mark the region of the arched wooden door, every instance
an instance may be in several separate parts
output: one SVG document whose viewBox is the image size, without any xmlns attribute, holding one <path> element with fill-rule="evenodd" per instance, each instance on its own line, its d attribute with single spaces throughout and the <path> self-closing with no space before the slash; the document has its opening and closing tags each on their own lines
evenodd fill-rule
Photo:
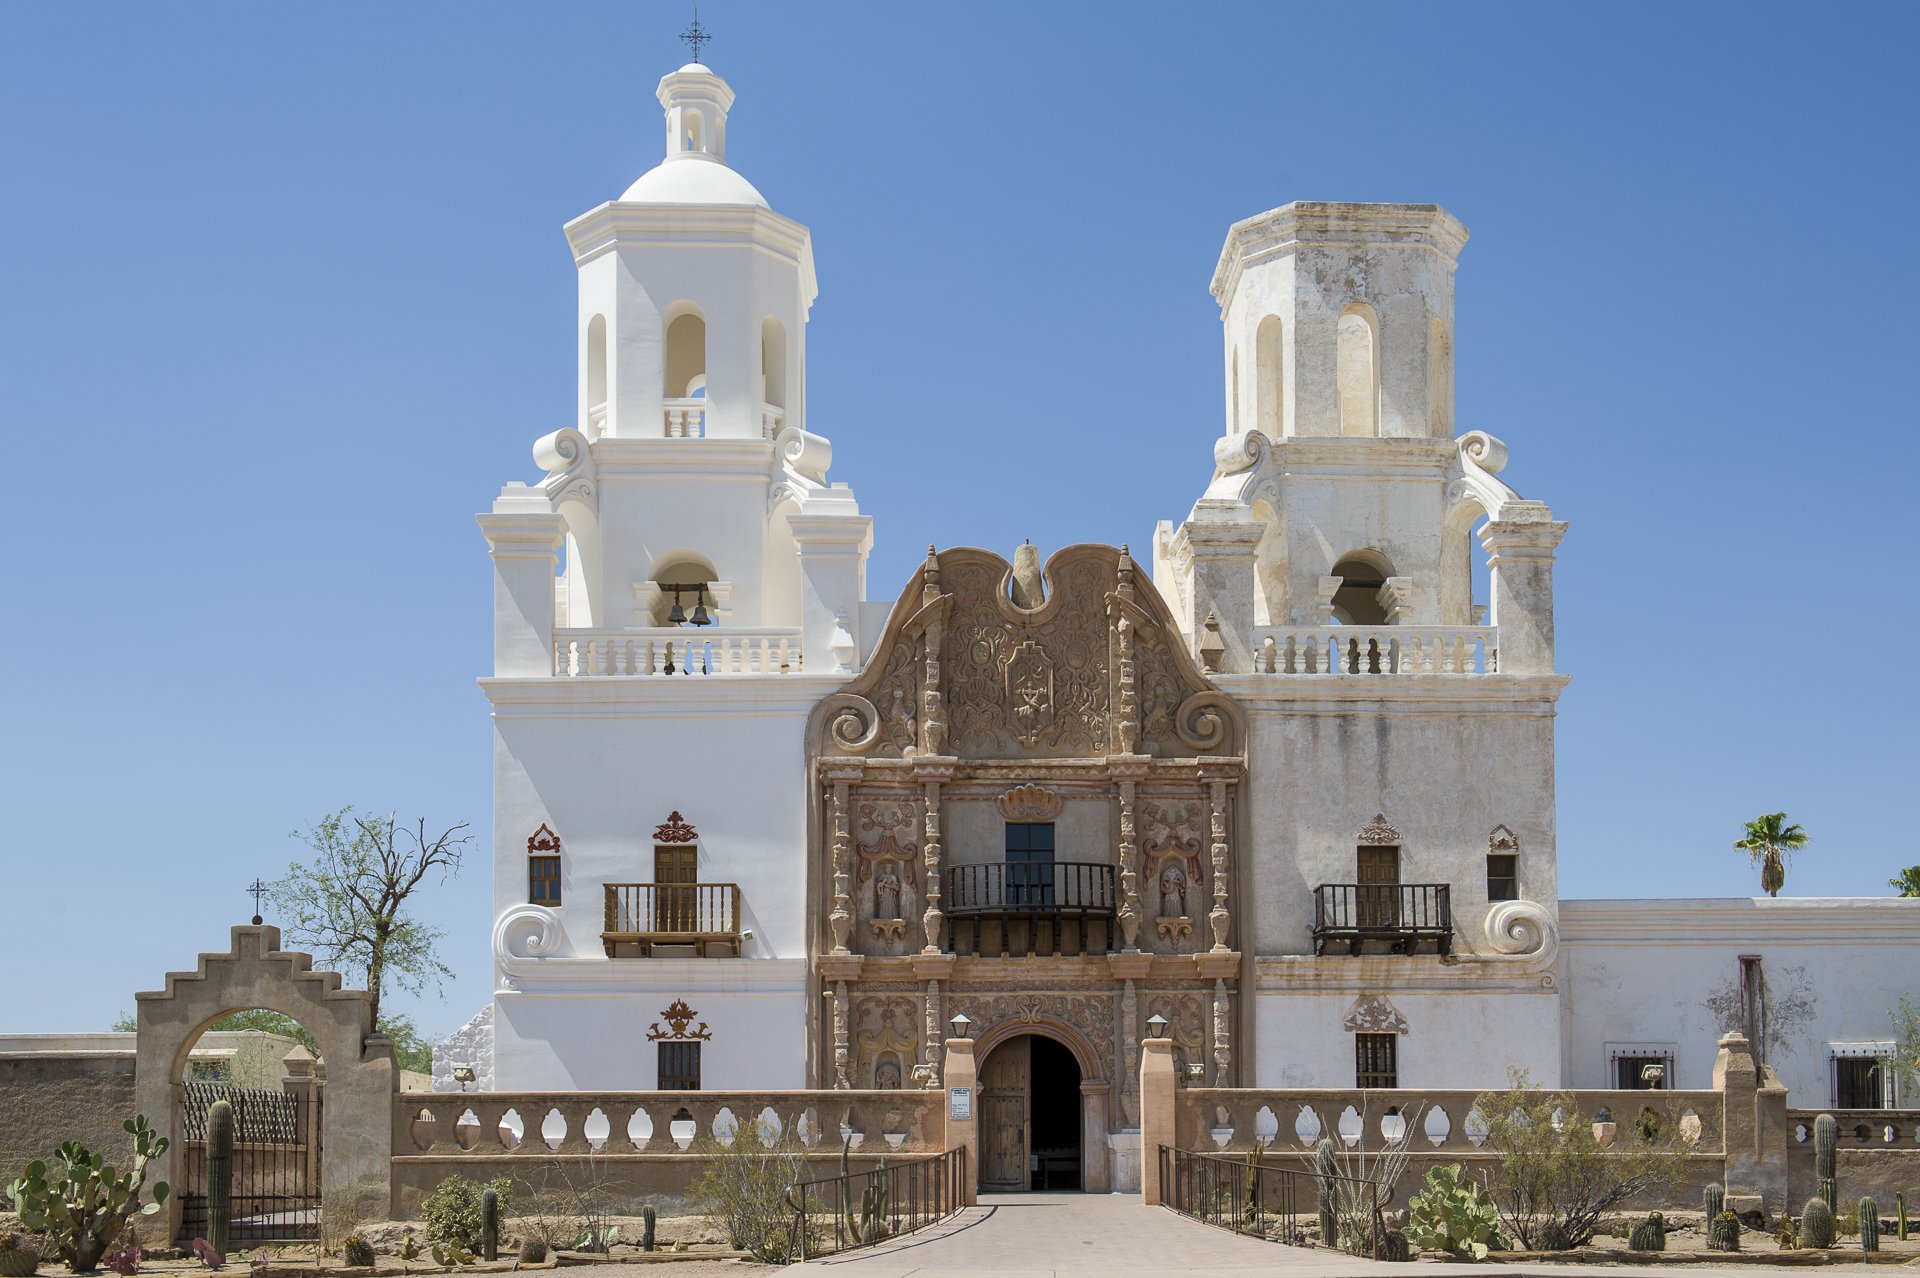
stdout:
<svg viewBox="0 0 1920 1278">
<path fill-rule="evenodd" d="M 1031 1037 L 1023 1035 L 1000 1044 L 989 1056 L 980 1075 L 980 1189 L 987 1191 L 1026 1190 L 1029 1186 Z"/>
</svg>

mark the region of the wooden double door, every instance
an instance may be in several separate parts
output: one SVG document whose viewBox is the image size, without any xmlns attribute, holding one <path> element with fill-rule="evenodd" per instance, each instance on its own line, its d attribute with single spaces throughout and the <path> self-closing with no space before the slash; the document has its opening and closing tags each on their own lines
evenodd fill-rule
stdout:
<svg viewBox="0 0 1920 1278">
<path fill-rule="evenodd" d="M 1061 1044 L 1031 1034 L 1004 1041 L 987 1057 L 979 1077 L 980 1190 L 1001 1192 L 1040 1189 L 1079 1189 L 1081 1185 L 1082 1138 L 1080 1128 L 1079 1072 L 1070 1052 Z"/>
</svg>

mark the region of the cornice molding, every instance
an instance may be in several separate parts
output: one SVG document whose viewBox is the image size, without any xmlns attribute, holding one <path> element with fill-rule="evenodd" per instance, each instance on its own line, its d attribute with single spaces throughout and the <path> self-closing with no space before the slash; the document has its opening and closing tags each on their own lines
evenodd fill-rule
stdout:
<svg viewBox="0 0 1920 1278">
<path fill-rule="evenodd" d="M 1552 716 L 1561 693 L 1572 679 L 1567 675 L 1317 675 L 1221 674 L 1212 676 L 1215 686 L 1240 702 L 1249 713 L 1346 714 L 1374 712 L 1384 714 L 1488 714 L 1522 716 Z"/>
<path fill-rule="evenodd" d="M 1779 940 L 1838 942 L 1850 944 L 1912 944 L 1920 939 L 1920 898 L 1802 898 L 1785 900 L 1762 898 L 1564 899 L 1559 903 L 1562 947 L 1583 945 L 1641 944 L 1654 939 L 1666 945 L 1739 943 L 1760 946 Z"/>
</svg>

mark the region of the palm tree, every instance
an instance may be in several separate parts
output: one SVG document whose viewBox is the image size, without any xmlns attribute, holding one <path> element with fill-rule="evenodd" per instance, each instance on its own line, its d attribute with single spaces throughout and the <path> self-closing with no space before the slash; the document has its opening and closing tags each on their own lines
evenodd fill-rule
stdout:
<svg viewBox="0 0 1920 1278">
<path fill-rule="evenodd" d="M 1897 889 L 1900 896 L 1904 898 L 1920 897 L 1920 866 L 1913 866 L 1902 870 L 1893 878 L 1889 880 L 1889 886 Z"/>
<path fill-rule="evenodd" d="M 1785 863 L 1791 853 L 1804 847 L 1810 839 L 1800 826 L 1788 823 L 1784 811 L 1764 815 L 1744 823 L 1745 836 L 1733 844 L 1736 850 L 1746 851 L 1753 862 L 1761 865 L 1761 886 L 1772 897 L 1777 897 L 1785 879 Z"/>
</svg>

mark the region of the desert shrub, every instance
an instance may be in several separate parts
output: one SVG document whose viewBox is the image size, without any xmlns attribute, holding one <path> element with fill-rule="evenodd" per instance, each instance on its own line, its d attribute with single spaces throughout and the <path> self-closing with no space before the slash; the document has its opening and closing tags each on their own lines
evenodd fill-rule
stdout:
<svg viewBox="0 0 1920 1278">
<path fill-rule="evenodd" d="M 789 1187 L 807 1178 L 806 1150 L 793 1133 L 762 1131 L 757 1124 L 741 1123 L 730 1143 L 707 1140 L 700 1149 L 706 1160 L 704 1172 L 688 1187 L 688 1200 L 697 1210 L 721 1220 L 732 1246 L 764 1262 L 784 1264 L 795 1259 L 792 1234 L 793 1213 L 786 1198 Z"/>
<path fill-rule="evenodd" d="M 1481 1094 L 1474 1104 L 1488 1124 L 1486 1147 L 1500 1157 L 1488 1188 L 1507 1233 L 1525 1250 L 1559 1250 L 1582 1246 L 1591 1240 L 1603 1215 L 1642 1195 L 1671 1190 L 1681 1181 L 1684 1159 L 1672 1135 L 1682 1126 L 1672 1114 L 1653 1124 L 1640 1124 L 1628 1139 L 1603 1148 L 1595 1136 L 1591 1118 L 1580 1111 L 1571 1094 L 1540 1088 L 1522 1071 L 1514 1071 L 1507 1091 Z"/>
<path fill-rule="evenodd" d="M 473 1253 L 481 1247 L 482 1219 L 481 1197 L 484 1190 L 490 1188 L 496 1190 L 503 1214 L 510 1199 L 510 1181 L 504 1175 L 484 1184 L 458 1176 L 449 1176 L 421 1204 L 420 1213 L 428 1240 Z"/>
</svg>

